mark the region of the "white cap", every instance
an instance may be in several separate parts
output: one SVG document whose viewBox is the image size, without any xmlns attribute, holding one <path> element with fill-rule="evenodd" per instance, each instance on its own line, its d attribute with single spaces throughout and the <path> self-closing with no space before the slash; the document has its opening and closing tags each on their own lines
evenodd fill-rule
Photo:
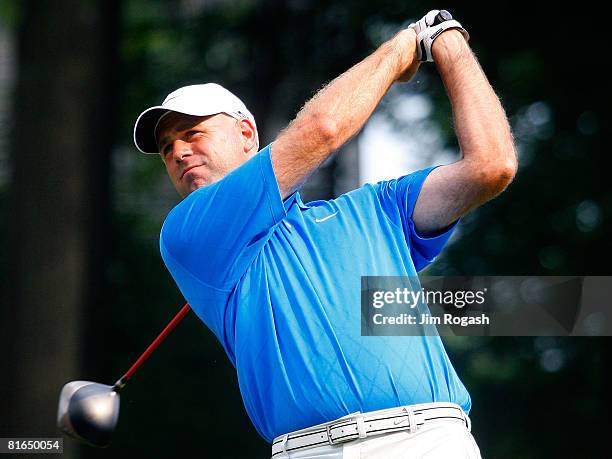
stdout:
<svg viewBox="0 0 612 459">
<path fill-rule="evenodd" d="M 141 113 L 136 121 L 134 128 L 134 143 L 141 152 L 149 154 L 158 154 L 158 145 L 156 135 L 156 129 L 161 119 L 170 112 L 176 112 L 196 116 L 207 116 L 222 113 L 226 114 L 237 119 L 248 119 L 252 122 L 255 129 L 256 140 L 258 140 L 257 129 L 254 118 L 241 100 L 228 90 L 215 83 L 186 86 L 178 89 L 167 96 L 161 105 L 149 108 Z"/>
</svg>

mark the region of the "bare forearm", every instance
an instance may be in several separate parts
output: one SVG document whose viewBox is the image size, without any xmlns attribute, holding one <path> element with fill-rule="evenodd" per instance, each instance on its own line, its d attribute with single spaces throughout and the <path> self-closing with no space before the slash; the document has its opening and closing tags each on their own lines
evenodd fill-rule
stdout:
<svg viewBox="0 0 612 459">
<path fill-rule="evenodd" d="M 297 116 L 272 144 L 272 160 L 283 198 L 290 194 L 335 150 L 341 146 L 362 127 L 393 82 L 415 64 L 414 57 L 415 41 L 413 31 L 403 31 L 384 44 L 368 57 L 331 82 L 304 106 Z"/>
<path fill-rule="evenodd" d="M 463 157 L 466 163 L 472 164 L 484 173 L 489 172 L 496 174 L 513 173 L 516 168 L 516 156 L 510 128 L 503 108 L 480 66 L 466 42 L 458 31 L 448 31 L 438 38 L 432 49 L 436 64 L 452 105 L 456 133 Z"/>
<path fill-rule="evenodd" d="M 443 33 L 433 44 L 432 53 L 452 105 L 456 135 L 461 149 L 462 159 L 452 164 L 435 169 L 427 178 L 422 188 L 413 213 L 413 219 L 418 230 L 425 233 L 437 231 L 444 228 L 468 212 L 495 197 L 507 187 L 516 173 L 517 165 L 515 149 L 509 125 L 503 108 L 477 61 L 463 37 L 458 31 L 450 30 Z"/>
</svg>

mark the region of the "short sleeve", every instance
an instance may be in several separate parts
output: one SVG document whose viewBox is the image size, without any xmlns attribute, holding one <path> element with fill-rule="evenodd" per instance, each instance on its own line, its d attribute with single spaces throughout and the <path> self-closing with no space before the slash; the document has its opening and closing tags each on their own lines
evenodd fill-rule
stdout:
<svg viewBox="0 0 612 459">
<path fill-rule="evenodd" d="M 270 156 L 270 145 L 219 181 L 194 191 L 171 211 L 164 223 L 160 238 L 160 250 L 165 263 L 179 285 L 181 281 L 175 277 L 180 272 L 187 272 L 200 281 L 216 289 L 231 289 L 243 274 L 270 236 L 274 228 L 286 215 Z"/>
<path fill-rule="evenodd" d="M 402 227 L 405 239 L 409 247 L 411 257 L 417 272 L 421 270 L 431 263 L 440 252 L 451 236 L 458 222 L 456 222 L 442 232 L 431 236 L 419 234 L 414 225 L 412 214 L 423 184 L 428 175 L 436 167 L 430 167 L 390 181 L 380 182 L 376 185 L 380 201 L 387 215 L 393 220 L 398 220 Z"/>
</svg>

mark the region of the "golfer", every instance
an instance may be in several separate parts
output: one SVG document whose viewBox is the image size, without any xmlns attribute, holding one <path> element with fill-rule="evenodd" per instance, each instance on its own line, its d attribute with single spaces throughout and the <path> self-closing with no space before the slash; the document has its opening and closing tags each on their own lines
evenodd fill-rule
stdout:
<svg viewBox="0 0 612 459">
<path fill-rule="evenodd" d="M 256 429 L 272 446 L 272 458 L 476 458 L 481 456 L 470 432 L 470 396 L 454 369 L 438 336 L 360 337 L 360 302 L 361 276 L 414 276 L 440 253 L 461 216 L 502 192 L 513 178 L 517 165 L 512 135 L 503 109 L 467 43 L 468 33 L 447 12 L 435 10 L 396 35 L 316 94 L 271 144 L 260 149 L 255 118 L 238 98 L 217 84 L 186 86 L 171 93 L 162 104 L 144 111 L 135 123 L 135 143 L 142 152 L 160 154 L 172 182 L 183 199 L 168 215 L 161 232 L 160 247 L 165 264 L 194 311 L 216 335 L 236 369 L 244 405 Z M 324 161 L 362 127 L 393 82 L 411 80 L 422 61 L 434 61 L 450 98 L 462 158 L 454 163 L 362 187 L 330 201 L 303 202 L 297 190 Z M 379 161 L 385 161 L 385 151 L 379 151 Z"/>
</svg>

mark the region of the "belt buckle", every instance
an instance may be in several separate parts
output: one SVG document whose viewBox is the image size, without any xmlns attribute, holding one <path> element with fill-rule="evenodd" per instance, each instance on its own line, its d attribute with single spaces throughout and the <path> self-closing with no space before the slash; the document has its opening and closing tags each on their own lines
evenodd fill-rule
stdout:
<svg viewBox="0 0 612 459">
<path fill-rule="evenodd" d="M 358 433 L 359 427 L 355 425 L 357 421 L 354 417 L 349 419 L 344 419 L 337 421 L 339 422 L 332 423 L 326 426 L 326 430 L 328 438 L 328 444 L 332 446 L 348 442 L 360 438 Z M 341 429 L 342 434 L 335 441 L 332 437 L 331 429 Z M 353 427 L 357 429 L 357 432 L 345 434 L 343 428 L 349 429 L 349 427 Z"/>
<path fill-rule="evenodd" d="M 328 440 L 329 445 L 332 446 L 339 444 L 341 442 L 335 443 L 334 441 L 331 434 L 331 428 L 332 428 L 334 424 L 330 424 L 326 426 L 326 429 Z"/>
</svg>

